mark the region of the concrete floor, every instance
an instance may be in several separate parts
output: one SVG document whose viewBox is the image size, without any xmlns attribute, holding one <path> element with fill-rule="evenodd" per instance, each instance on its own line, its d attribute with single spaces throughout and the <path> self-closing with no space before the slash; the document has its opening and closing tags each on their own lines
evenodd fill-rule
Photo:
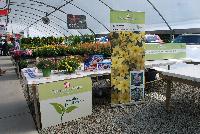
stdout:
<svg viewBox="0 0 200 134">
<path fill-rule="evenodd" d="M 34 122 L 28 108 L 25 98 L 23 94 L 22 88 L 20 84 L 20 80 L 18 79 L 11 61 L 9 56 L 0 56 L 0 67 L 3 69 L 7 70 L 5 75 L 1 76 L 0 77 L 0 134 L 35 134 L 39 133 L 36 130 Z"/>
</svg>

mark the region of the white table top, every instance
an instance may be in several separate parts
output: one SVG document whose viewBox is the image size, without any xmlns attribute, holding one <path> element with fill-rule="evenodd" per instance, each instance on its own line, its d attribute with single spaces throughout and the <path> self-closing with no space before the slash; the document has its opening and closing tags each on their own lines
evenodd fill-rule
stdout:
<svg viewBox="0 0 200 134">
<path fill-rule="evenodd" d="M 179 78 L 183 79 L 190 80 L 197 82 L 200 82 L 200 65 L 186 64 L 181 64 L 179 67 L 173 68 L 170 70 L 165 69 L 157 67 L 154 67 L 155 70 L 160 71 L 163 75 L 176 77 Z"/>
<path fill-rule="evenodd" d="M 149 68 L 163 66 L 171 65 L 179 63 L 182 63 L 188 61 L 193 61 L 190 59 L 185 58 L 183 59 L 175 59 L 161 60 L 147 61 L 145 61 L 145 68 Z"/>
<path fill-rule="evenodd" d="M 111 70 L 95 71 L 91 72 L 79 71 L 78 73 L 70 74 L 72 75 L 62 74 L 63 73 L 55 74 L 53 71 L 50 77 L 43 77 L 41 72 L 39 73 L 33 68 L 25 68 L 21 70 L 22 74 L 22 75 L 26 81 L 26 84 L 40 84 L 44 83 L 57 81 L 62 80 L 76 78 L 88 76 L 93 75 L 111 74 Z M 183 63 L 184 61 L 188 61 L 188 59 L 179 59 L 181 60 L 174 59 L 171 59 L 167 60 L 161 60 L 149 61 L 145 61 L 145 68 L 150 68 L 162 66 L 172 65 L 178 63 Z"/>
<path fill-rule="evenodd" d="M 53 82 L 62 80 L 71 79 L 79 78 L 92 75 L 96 75 L 109 74 L 110 72 L 110 70 L 98 71 L 99 72 L 95 71 L 91 72 L 80 71 L 76 73 L 68 75 L 63 73 L 59 73 L 55 74 L 53 70 L 52 73 L 50 76 L 51 77 L 43 77 L 41 72 L 37 73 L 37 71 L 33 68 L 25 68 L 21 70 L 22 74 L 22 75 L 27 85 L 28 84 L 30 85 L 35 84 L 39 84 Z"/>
</svg>

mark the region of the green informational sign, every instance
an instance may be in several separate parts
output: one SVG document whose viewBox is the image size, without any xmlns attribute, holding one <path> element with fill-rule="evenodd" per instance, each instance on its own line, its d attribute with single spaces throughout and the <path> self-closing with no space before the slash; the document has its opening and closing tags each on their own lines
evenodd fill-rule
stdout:
<svg viewBox="0 0 200 134">
<path fill-rule="evenodd" d="M 119 11 L 111 10 L 110 13 L 110 17 L 111 31 L 132 31 L 130 32 L 137 31 L 144 31 L 145 17 L 145 13 L 143 12 L 137 12 L 123 11 Z"/>
<path fill-rule="evenodd" d="M 60 81 L 49 83 L 39 85 L 39 97 L 40 101 L 43 100 L 51 99 L 60 97 L 67 96 L 71 95 L 85 92 L 93 90 L 92 89 L 92 83 L 90 77 L 85 77 L 81 78 L 73 79 L 68 80 Z"/>
<path fill-rule="evenodd" d="M 136 78 L 131 80 L 134 81 L 138 79 L 144 79 L 142 78 L 137 74 L 140 74 L 143 69 L 144 71 L 145 52 L 143 44 L 145 43 L 145 39 L 144 24 L 145 16 L 144 12 L 117 11 L 115 11 L 111 10 L 110 14 L 111 22 L 111 27 L 110 40 L 112 47 L 112 53 L 111 57 L 112 61 L 111 72 L 111 84 L 112 88 L 111 93 L 111 104 L 115 105 L 116 104 L 127 104 L 129 103 L 135 98 L 130 95 L 135 96 L 131 94 L 132 90 L 133 92 L 137 90 L 137 93 L 144 93 L 144 83 L 142 84 L 137 84 L 137 88 L 134 84 L 132 85 L 131 86 L 130 79 L 130 73 L 131 71 L 135 71 L 134 78 Z"/>
<path fill-rule="evenodd" d="M 38 88 L 40 106 L 41 120 L 42 128 L 46 128 L 48 127 L 57 125 L 61 123 L 88 116 L 88 115 L 92 114 L 92 82 L 90 77 L 81 77 L 83 78 L 79 78 L 73 79 L 60 81 L 42 84 L 39 85 Z"/>
<path fill-rule="evenodd" d="M 113 23 L 124 23 L 139 24 L 143 24 L 145 23 L 145 19 L 144 21 L 145 16 L 144 12 L 137 12 L 123 11 L 119 11 L 111 10 L 110 15 L 110 20 L 111 18 L 110 22 Z"/>
<path fill-rule="evenodd" d="M 157 44 L 147 43 L 145 46 L 145 60 L 154 60 L 171 59 L 176 59 L 185 58 L 186 56 L 186 44 L 182 43 L 171 43 L 161 44 Z"/>
</svg>

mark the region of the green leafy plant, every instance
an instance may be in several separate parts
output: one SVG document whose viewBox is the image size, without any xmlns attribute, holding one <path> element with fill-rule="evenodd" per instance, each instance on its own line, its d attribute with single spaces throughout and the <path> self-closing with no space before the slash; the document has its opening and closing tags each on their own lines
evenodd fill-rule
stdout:
<svg viewBox="0 0 200 134">
<path fill-rule="evenodd" d="M 81 37 L 79 36 L 69 36 L 67 39 L 67 44 L 71 45 L 75 45 L 81 43 Z"/>
<path fill-rule="evenodd" d="M 27 67 L 28 66 L 28 62 L 25 60 L 20 60 L 19 64 L 19 68 L 22 69 Z"/>
<path fill-rule="evenodd" d="M 42 61 L 41 59 L 37 65 L 36 65 L 38 69 L 55 69 L 55 65 L 53 61 L 48 59 L 42 59 Z"/>
<path fill-rule="evenodd" d="M 75 106 L 70 106 L 66 108 L 61 104 L 57 103 L 50 103 L 54 108 L 57 112 L 59 114 L 60 114 L 61 123 L 62 123 L 63 117 L 65 113 L 69 113 L 73 111 L 79 107 Z"/>
</svg>

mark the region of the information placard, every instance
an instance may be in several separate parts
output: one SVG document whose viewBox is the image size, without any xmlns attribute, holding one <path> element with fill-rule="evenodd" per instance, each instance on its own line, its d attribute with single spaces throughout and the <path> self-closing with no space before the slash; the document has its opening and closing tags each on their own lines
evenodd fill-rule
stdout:
<svg viewBox="0 0 200 134">
<path fill-rule="evenodd" d="M 82 77 L 84 78 L 79 78 L 61 81 L 54 82 L 50 83 L 41 84 L 38 86 L 39 98 L 40 106 L 41 118 L 42 128 L 44 128 L 57 125 L 58 124 L 76 119 L 90 115 L 92 112 L 92 83 L 90 77 Z"/>
<path fill-rule="evenodd" d="M 171 59 L 175 59 L 186 58 L 186 44 L 184 43 L 172 43 L 158 44 L 148 43 L 146 44 L 145 45 L 145 60 L 154 60 Z"/>
<path fill-rule="evenodd" d="M 136 71 L 143 70 L 144 68 L 145 54 L 143 45 L 145 44 L 144 20 L 145 16 L 144 12 L 140 12 L 120 11 L 115 11 L 111 10 L 110 16 L 111 26 L 111 31 L 110 36 L 112 48 L 112 53 L 111 60 L 112 58 L 111 75 L 111 84 L 112 88 L 111 97 L 111 103 L 114 104 L 125 104 L 130 103 L 131 98 L 130 89 L 131 89 L 130 84 L 130 71 Z"/>
<path fill-rule="evenodd" d="M 84 15 L 77 15 L 67 14 L 67 23 L 68 29 L 87 29 L 86 16 Z"/>
</svg>

